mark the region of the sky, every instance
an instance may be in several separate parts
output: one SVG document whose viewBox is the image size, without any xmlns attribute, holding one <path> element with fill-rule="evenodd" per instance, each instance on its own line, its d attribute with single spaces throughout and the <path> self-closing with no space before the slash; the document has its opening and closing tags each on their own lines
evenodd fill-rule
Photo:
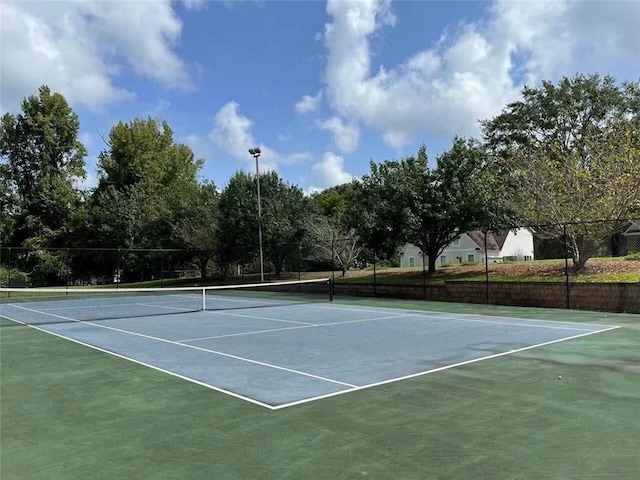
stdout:
<svg viewBox="0 0 640 480">
<path fill-rule="evenodd" d="M 371 160 L 378 162 L 416 154 L 420 145 L 426 144 L 431 162 L 450 145 L 455 135 L 481 137 L 479 121 L 499 114 L 506 104 L 517 99 L 524 85 L 535 86 L 579 73 L 611 74 L 619 81 L 640 81 L 640 0 L 578 1 L 417 1 L 362 0 L 294 1 L 250 0 L 243 1 L 163 0 L 57 1 L 3 0 L 0 9 L 0 111 L 18 113 L 21 100 L 44 84 L 64 95 L 81 119 L 80 139 L 88 149 L 86 178 L 80 186 L 90 189 L 97 181 L 96 157 L 106 146 L 104 140 L 115 123 L 149 116 L 169 122 L 177 142 L 188 144 L 204 163 L 200 176 L 223 188 L 237 169 L 255 172 L 255 162 L 247 149 L 260 147 L 260 170 L 272 169 L 310 194 L 366 174 Z"/>
</svg>

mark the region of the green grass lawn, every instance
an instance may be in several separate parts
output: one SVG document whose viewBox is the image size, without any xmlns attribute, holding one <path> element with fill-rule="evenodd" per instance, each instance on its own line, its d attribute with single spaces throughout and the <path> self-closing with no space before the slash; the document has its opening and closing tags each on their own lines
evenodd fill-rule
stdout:
<svg viewBox="0 0 640 480">
<path fill-rule="evenodd" d="M 0 478 L 5 479 L 265 479 L 585 479 L 608 478 L 636 480 L 640 475 L 638 448 L 640 441 L 640 316 L 553 310 L 359 299 L 357 304 L 529 317 L 622 325 L 620 329 L 552 345 L 278 411 L 270 411 L 83 346 L 24 327 L 0 328 L 0 451 Z"/>
</svg>

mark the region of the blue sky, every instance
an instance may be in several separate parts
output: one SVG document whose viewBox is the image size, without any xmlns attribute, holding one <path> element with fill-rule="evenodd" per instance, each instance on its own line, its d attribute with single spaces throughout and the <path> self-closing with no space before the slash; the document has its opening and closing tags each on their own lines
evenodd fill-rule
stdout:
<svg viewBox="0 0 640 480">
<path fill-rule="evenodd" d="M 223 187 L 235 170 L 254 168 L 247 149 L 257 145 L 263 149 L 262 168 L 276 169 L 284 178 L 310 192 L 338 184 L 367 172 L 369 160 L 379 161 L 414 154 L 421 143 L 426 143 L 431 160 L 449 146 L 454 135 L 479 136 L 478 119 L 492 117 L 517 96 L 523 85 L 583 73 L 613 74 L 619 80 L 640 80 L 640 2 L 554 1 L 526 2 L 504 1 L 414 1 L 392 2 L 384 0 L 276 1 L 56 1 L 3 1 L 0 109 L 16 113 L 23 97 L 37 92 L 38 85 L 45 84 L 65 95 L 81 118 L 81 138 L 88 149 L 86 188 L 96 182 L 95 157 L 105 146 L 101 138 L 117 122 L 150 115 L 169 122 L 177 141 L 187 143 L 206 164 L 200 175 Z"/>
</svg>

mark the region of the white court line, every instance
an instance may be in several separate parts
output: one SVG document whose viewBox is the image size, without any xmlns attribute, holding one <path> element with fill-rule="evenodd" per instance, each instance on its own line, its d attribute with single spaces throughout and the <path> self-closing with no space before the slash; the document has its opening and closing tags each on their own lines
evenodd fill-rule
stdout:
<svg viewBox="0 0 640 480">
<path fill-rule="evenodd" d="M 504 322 L 487 320 L 463 318 L 450 317 L 435 315 L 418 314 L 408 315 L 410 316 L 419 317 L 461 321 L 466 322 L 481 323 L 503 325 L 520 326 L 524 327 L 539 328 L 563 330 L 581 331 L 588 332 L 594 331 L 593 329 L 569 327 L 565 327 L 530 324 L 524 323 Z"/>
<path fill-rule="evenodd" d="M 184 312 L 190 312 L 201 311 L 201 306 L 197 309 L 190 309 L 179 307 L 174 307 L 162 305 L 149 304 L 143 303 L 136 303 L 134 304 L 129 304 L 131 305 L 148 306 L 146 307 L 161 308 L 174 310 L 178 310 Z M 152 316 L 151 314 L 148 316 Z"/>
<path fill-rule="evenodd" d="M 271 408 L 277 410 L 302 404 L 347 393 L 350 393 L 383 385 L 417 377 L 453 368 L 499 357 L 513 354 L 532 349 L 553 344 L 612 330 L 620 328 L 620 326 L 615 326 L 602 330 L 589 332 L 525 347 L 462 362 L 404 376 L 373 383 L 366 385 L 355 387 L 351 389 L 335 392 L 279 405 Z"/>
<path fill-rule="evenodd" d="M 211 336 L 181 340 L 176 341 L 178 342 L 192 342 L 211 339 L 225 338 L 232 337 L 266 333 L 298 329 L 319 328 L 327 326 L 331 326 L 354 323 L 375 321 L 396 318 L 402 318 L 402 316 L 388 316 L 390 317 L 385 317 L 369 319 L 356 320 L 341 322 L 337 322 L 322 324 L 313 324 L 290 327 L 279 328 L 245 332 L 230 334 Z"/>
<path fill-rule="evenodd" d="M 178 340 L 175 342 L 181 343 L 194 342 L 212 339 L 226 338 L 231 337 L 251 335 L 271 332 L 275 332 L 289 330 L 299 329 L 314 328 L 318 325 L 302 325 L 300 326 L 287 327 L 281 328 L 269 329 L 254 331 L 230 334 L 211 336 Z"/>
<path fill-rule="evenodd" d="M 9 305 L 42 314 L 64 319 L 98 328 L 102 328 L 161 342 L 176 345 L 182 347 L 206 352 L 251 363 L 309 377 L 328 382 L 354 388 L 356 385 L 336 380 L 289 368 L 263 362 L 218 351 L 181 343 L 174 341 L 130 331 L 96 323 L 81 321 L 67 317 L 41 312 L 13 304 Z"/>
<path fill-rule="evenodd" d="M 301 325 L 313 326 L 317 326 L 317 324 L 310 323 L 306 322 L 302 322 L 290 320 L 277 319 L 275 318 L 258 316 L 242 314 L 233 313 L 225 311 L 211 310 L 206 310 L 206 312 L 214 314 L 232 316 L 248 318 L 267 320 L 279 322 L 296 324 Z"/>
<path fill-rule="evenodd" d="M 398 309 L 398 315 L 402 312 L 408 312 L 400 316 L 406 317 L 415 316 L 413 317 L 435 318 L 471 322 L 504 325 L 509 325 L 538 328 L 544 328 L 565 330 L 586 331 L 593 331 L 593 329 L 539 325 L 523 323 L 508 322 L 463 318 L 454 314 L 449 314 L 437 315 L 443 312 L 436 312 L 416 310 L 402 310 Z M 318 308 L 330 310 L 341 310 L 357 312 L 380 313 L 382 309 L 377 310 L 341 307 L 313 305 L 302 305 L 308 308 Z M 561 322 L 550 320 L 526 319 L 527 318 L 520 319 L 513 317 L 508 317 L 492 316 L 492 318 L 501 318 L 526 321 L 558 323 L 566 324 L 575 322 Z M 595 328 L 600 327 L 608 327 L 608 326 L 597 324 L 580 324 L 592 326 Z M 483 318 L 489 318 L 490 316 L 470 314 L 464 316 L 475 316 Z M 393 310 L 393 308 L 387 307 L 388 310 Z"/>
<path fill-rule="evenodd" d="M 3 314 L 4 317 L 28 327 L 75 343 L 99 351 L 146 367 L 198 385 L 248 402 L 274 411 L 274 406 L 262 402 L 210 384 L 199 381 L 193 378 L 182 375 L 175 372 L 158 367 L 113 351 L 107 350 L 92 344 L 86 343 L 68 336 L 48 330 L 38 326 L 25 323 L 7 316 Z"/>
<path fill-rule="evenodd" d="M 40 309 L 43 311 L 50 311 L 74 309 L 88 309 L 118 307 L 125 307 L 137 304 L 137 302 L 133 301 L 128 303 L 122 303 L 98 305 L 82 305 L 60 306 L 53 306 Z M 83 299 L 52 300 L 52 302 L 60 302 L 73 303 L 80 301 L 92 300 L 108 298 L 109 297 L 93 297 L 89 298 Z M 201 296 L 182 294 L 177 295 L 169 295 L 172 297 L 183 297 L 186 299 L 192 300 L 197 299 L 201 304 Z M 38 304 L 44 304 L 49 305 L 51 302 L 39 301 L 35 301 L 26 303 L 32 306 L 38 306 Z M 164 303 L 178 303 L 186 301 L 184 300 L 173 300 L 171 301 L 162 299 Z M 142 297 L 126 297 L 139 301 Z M 125 297 L 125 294 L 122 294 L 121 298 Z"/>
</svg>

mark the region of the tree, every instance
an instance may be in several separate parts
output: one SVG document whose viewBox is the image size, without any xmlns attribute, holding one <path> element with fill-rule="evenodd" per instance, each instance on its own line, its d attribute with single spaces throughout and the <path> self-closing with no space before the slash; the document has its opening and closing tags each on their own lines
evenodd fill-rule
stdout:
<svg viewBox="0 0 640 480">
<path fill-rule="evenodd" d="M 340 269 L 343 277 L 350 268 L 355 264 L 362 250 L 362 247 L 356 234 L 354 229 L 344 229 L 336 219 L 322 216 L 314 216 L 307 226 L 309 247 L 311 254 L 311 258 L 320 262 L 331 264 L 335 268 Z"/>
<path fill-rule="evenodd" d="M 135 119 L 129 123 L 120 122 L 110 131 L 107 150 L 101 152 L 98 158 L 99 183 L 93 195 L 92 210 L 92 223 L 96 233 L 102 231 L 94 240 L 107 241 L 114 247 L 159 248 L 177 246 L 172 226 L 179 222 L 189 201 L 197 196 L 198 189 L 197 174 L 202 166 L 202 161 L 194 159 L 193 153 L 188 146 L 174 143 L 173 133 L 168 124 L 151 118 Z M 116 210 L 115 205 L 122 207 Z"/>
<path fill-rule="evenodd" d="M 79 200 L 78 190 L 73 186 L 76 179 L 85 177 L 84 160 L 87 151 L 78 139 L 79 127 L 78 117 L 61 94 L 51 92 L 47 86 L 41 86 L 38 96 L 29 96 L 22 101 L 20 114 L 14 115 L 7 113 L 2 116 L 0 135 L 0 154 L 4 162 L 0 167 L 0 194 L 6 203 L 9 199 L 16 204 L 12 207 L 4 206 L 2 215 L 12 216 L 14 223 L 13 231 L 10 236 L 13 243 L 21 245 L 27 240 L 40 246 L 58 246 L 64 244 L 65 228 Z"/>
<path fill-rule="evenodd" d="M 13 181 L 11 180 L 10 171 L 8 164 L 0 163 L 0 246 L 9 244 L 12 234 L 14 217 L 17 212 L 17 207 L 18 200 L 16 195 Z"/>
<path fill-rule="evenodd" d="M 311 208 L 316 213 L 325 217 L 334 219 L 341 223 L 346 222 L 347 203 L 352 192 L 352 184 L 348 183 L 325 189 L 321 192 L 313 193 L 310 197 Z"/>
<path fill-rule="evenodd" d="M 30 273 L 32 284 L 43 285 L 64 281 L 66 274 L 61 253 L 44 250 L 49 247 L 63 247 L 67 245 L 71 227 L 71 219 L 81 200 L 79 192 L 75 186 L 77 179 L 85 177 L 84 160 L 87 151 L 78 139 L 79 127 L 78 117 L 61 94 L 51 92 L 47 86 L 41 86 L 37 96 L 29 96 L 22 101 L 20 114 L 14 115 L 7 113 L 2 116 L 0 131 L 0 241 L 26 247 L 17 257 L 17 264 L 25 271 Z"/>
<path fill-rule="evenodd" d="M 89 246 L 131 249 L 162 249 L 184 247 L 184 241 L 175 234 L 174 226 L 185 216 L 188 205 L 198 194 L 199 187 L 197 177 L 203 161 L 194 159 L 194 154 L 188 146 L 174 142 L 172 130 L 167 123 L 150 118 L 142 119 L 137 118 L 128 123 L 120 122 L 111 129 L 107 142 L 108 146 L 98 157 L 99 183 L 92 196 L 88 210 L 88 242 Z M 155 278 L 160 268 L 168 268 L 162 253 L 126 251 L 119 255 L 123 281 Z M 113 264 L 106 258 L 103 265 Z"/>
<path fill-rule="evenodd" d="M 371 174 L 364 177 L 360 187 L 368 199 L 371 210 L 369 220 L 374 227 L 372 233 L 382 239 L 387 231 L 395 237 L 416 244 L 428 257 L 428 274 L 434 273 L 436 261 L 444 249 L 448 245 L 463 232 L 480 228 L 490 230 L 499 228 L 510 223 L 514 215 L 509 202 L 509 191 L 501 182 L 502 172 L 475 140 L 455 138 L 451 149 L 438 157 L 436 169 L 429 168 L 425 146 L 420 148 L 417 157 L 408 157 L 400 161 L 388 161 L 379 165 L 371 164 Z"/>
<path fill-rule="evenodd" d="M 286 261 L 297 249 L 297 244 L 302 238 L 309 210 L 308 203 L 301 189 L 286 182 L 275 172 L 260 174 L 260 181 L 262 212 L 262 231 L 266 257 L 273 263 L 276 275 L 280 274 Z M 221 195 L 219 204 L 220 212 L 218 246 L 222 258 L 229 262 L 245 262 L 250 259 L 250 254 L 258 251 L 258 232 L 257 193 L 254 176 L 238 171 L 231 179 Z"/>
<path fill-rule="evenodd" d="M 353 228 L 362 242 L 363 246 L 378 258 L 387 259 L 393 257 L 396 253 L 400 244 L 404 239 L 407 217 L 406 203 L 397 203 L 401 197 L 402 185 L 407 181 L 395 172 L 398 163 L 386 162 L 377 165 L 373 160 L 370 164 L 370 173 L 364 176 L 359 180 L 353 180 L 350 191 L 346 198 L 346 203 L 344 225 Z"/>
<path fill-rule="evenodd" d="M 572 78 L 564 78 L 556 85 L 550 82 L 543 82 L 540 88 L 524 87 L 521 100 L 510 104 L 496 118 L 482 122 L 487 146 L 511 173 L 511 180 L 517 185 L 515 202 L 529 223 L 543 225 L 536 229 L 539 236 L 556 237 L 566 234 L 573 259 L 573 272 L 579 272 L 593 253 L 619 228 L 618 221 L 630 215 L 640 207 L 640 83 L 634 82 L 617 85 L 612 77 L 587 76 L 579 75 Z"/>
<path fill-rule="evenodd" d="M 213 257 L 217 243 L 217 232 L 219 212 L 218 208 L 219 194 L 214 184 L 206 181 L 198 187 L 189 200 L 180 216 L 173 224 L 173 232 L 183 247 L 193 252 L 200 269 L 202 280 L 207 278 L 207 265 Z"/>
</svg>

